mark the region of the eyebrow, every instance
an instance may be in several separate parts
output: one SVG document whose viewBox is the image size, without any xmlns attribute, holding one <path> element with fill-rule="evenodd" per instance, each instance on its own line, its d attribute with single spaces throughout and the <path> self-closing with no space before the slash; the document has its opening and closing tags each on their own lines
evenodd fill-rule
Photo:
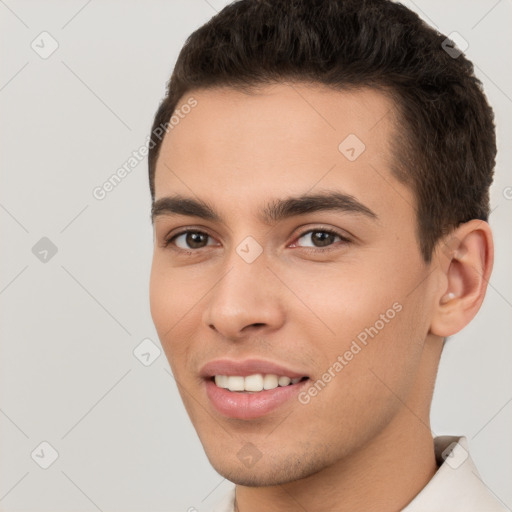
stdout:
<svg viewBox="0 0 512 512">
<path fill-rule="evenodd" d="M 365 216 L 373 220 L 377 220 L 379 216 L 369 208 L 350 195 L 338 192 L 331 191 L 323 193 L 310 194 L 273 200 L 268 203 L 259 211 L 258 218 L 263 223 L 269 225 L 294 216 L 298 216 L 321 211 L 334 211 Z M 152 222 L 159 216 L 170 216 L 177 215 L 190 216 L 221 223 L 226 223 L 212 206 L 203 200 L 179 195 L 162 197 L 153 203 L 151 210 L 151 218 Z"/>
</svg>

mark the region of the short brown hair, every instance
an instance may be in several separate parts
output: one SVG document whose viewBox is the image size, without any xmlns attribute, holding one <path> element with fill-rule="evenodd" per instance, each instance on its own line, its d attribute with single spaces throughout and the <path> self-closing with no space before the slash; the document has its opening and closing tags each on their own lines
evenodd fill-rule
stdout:
<svg viewBox="0 0 512 512">
<path fill-rule="evenodd" d="M 194 89 L 224 86 L 246 91 L 265 85 L 289 80 L 323 84 L 339 90 L 374 87 L 391 96 L 398 109 L 403 140 L 394 141 L 394 175 L 412 188 L 416 199 L 418 240 L 424 260 L 430 262 L 436 242 L 461 223 L 474 219 L 488 220 L 489 211 L 489 188 L 492 182 L 496 153 L 496 142 L 493 112 L 484 95 L 481 82 L 475 77 L 472 63 L 461 54 L 445 52 L 447 38 L 423 22 L 419 16 L 402 5 L 388 0 L 238 0 L 227 6 L 188 37 L 179 55 L 167 88 L 167 93 L 156 113 L 152 129 L 148 159 L 151 196 L 154 202 L 154 175 L 162 138 L 155 135 L 155 130 L 169 121 L 180 99 Z"/>
</svg>

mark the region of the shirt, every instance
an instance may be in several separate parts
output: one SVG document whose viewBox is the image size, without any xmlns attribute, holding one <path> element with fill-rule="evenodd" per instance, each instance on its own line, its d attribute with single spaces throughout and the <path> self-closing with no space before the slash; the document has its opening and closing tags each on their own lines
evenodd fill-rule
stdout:
<svg viewBox="0 0 512 512">
<path fill-rule="evenodd" d="M 463 436 L 459 437 L 451 436 L 440 436 L 433 439 L 438 470 L 419 494 L 404 508 L 401 512 L 508 512 L 507 508 L 491 493 L 483 482 L 469 454 L 467 439 Z M 221 498 L 212 512 L 234 512 L 235 486 Z"/>
</svg>

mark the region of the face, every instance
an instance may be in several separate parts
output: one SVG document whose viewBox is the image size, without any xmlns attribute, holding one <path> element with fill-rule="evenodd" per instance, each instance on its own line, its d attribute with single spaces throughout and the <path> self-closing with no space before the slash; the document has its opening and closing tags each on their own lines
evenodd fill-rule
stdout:
<svg viewBox="0 0 512 512">
<path fill-rule="evenodd" d="M 266 87 L 250 95 L 226 88 L 194 91 L 179 104 L 184 106 L 192 95 L 197 103 L 165 137 L 157 164 L 155 179 L 154 253 L 150 286 L 151 314 L 185 406 L 213 467 L 231 481 L 246 485 L 279 484 L 312 475 L 348 457 L 387 430 L 397 416 L 401 400 L 406 401 L 421 364 L 421 356 L 430 321 L 432 289 L 429 266 L 422 261 L 417 238 L 414 194 L 392 176 L 390 141 L 399 136 L 391 101 L 375 90 L 340 92 L 317 86 L 285 83 Z M 209 209 L 191 208 L 196 200 Z"/>
</svg>

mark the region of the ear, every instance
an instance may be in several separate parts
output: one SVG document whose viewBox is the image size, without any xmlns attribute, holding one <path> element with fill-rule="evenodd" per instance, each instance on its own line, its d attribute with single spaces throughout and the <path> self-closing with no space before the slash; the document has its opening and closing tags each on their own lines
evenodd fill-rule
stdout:
<svg viewBox="0 0 512 512">
<path fill-rule="evenodd" d="M 461 225 L 440 241 L 436 247 L 437 255 L 443 277 L 438 288 L 430 329 L 430 333 L 443 337 L 450 336 L 458 332 L 472 320 L 480 308 L 483 301 L 492 269 L 494 258 L 494 248 L 491 228 L 487 222 L 480 220 L 472 220 Z"/>
</svg>

